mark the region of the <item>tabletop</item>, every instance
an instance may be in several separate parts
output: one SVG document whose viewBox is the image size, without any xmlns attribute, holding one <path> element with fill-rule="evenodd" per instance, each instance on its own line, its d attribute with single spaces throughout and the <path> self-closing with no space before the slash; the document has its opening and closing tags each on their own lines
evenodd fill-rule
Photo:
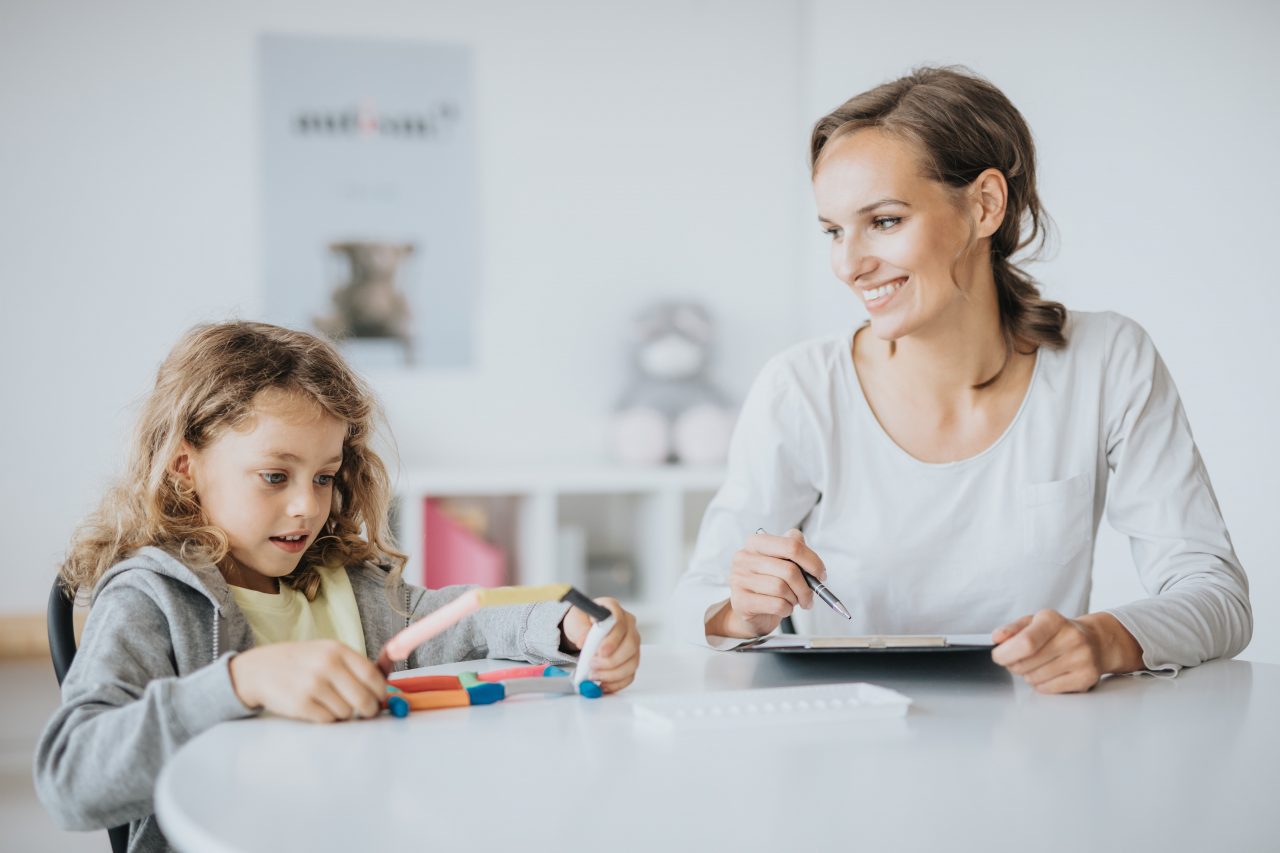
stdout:
<svg viewBox="0 0 1280 853">
<path fill-rule="evenodd" d="M 1042 696 L 991 662 L 987 652 L 805 657 L 715 652 L 690 646 L 644 646 L 637 680 L 630 688 L 605 698 L 519 696 L 491 705 L 325 725 L 262 717 L 221 724 L 187 743 L 167 765 L 157 783 L 156 812 L 170 842 L 183 851 L 498 849 L 528 850 L 583 849 L 592 844 L 613 851 L 708 848 L 714 850 L 999 850 L 1259 850 L 1280 848 L 1280 666 L 1223 660 L 1184 670 L 1175 678 L 1110 676 L 1088 694 Z M 749 688 L 865 681 L 898 690 L 913 701 L 905 717 L 807 725 L 791 721 L 662 732 L 642 724 L 632 706 L 648 697 Z M 510 663 L 486 661 L 430 668 L 436 672 L 494 669 Z"/>
</svg>

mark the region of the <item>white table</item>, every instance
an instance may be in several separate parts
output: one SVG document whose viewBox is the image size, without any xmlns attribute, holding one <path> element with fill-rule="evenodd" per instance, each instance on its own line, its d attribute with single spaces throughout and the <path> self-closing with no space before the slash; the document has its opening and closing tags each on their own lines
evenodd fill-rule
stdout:
<svg viewBox="0 0 1280 853">
<path fill-rule="evenodd" d="M 1232 661 L 1210 663 L 1170 679 L 1112 677 L 1086 695 L 1041 696 L 978 653 L 821 660 L 709 652 L 691 647 L 645 646 L 638 681 L 621 694 L 593 701 L 574 697 L 519 697 L 499 704 L 324 726 L 263 718 L 218 725 L 181 749 L 159 778 L 156 801 L 160 822 L 174 845 L 186 851 L 306 851 L 547 850 L 918 851 L 1280 850 L 1280 666 Z M 656 734 L 635 724 L 630 701 L 643 695 L 840 681 L 867 681 L 894 688 L 915 700 L 906 717 L 845 725 L 735 725 L 699 733 Z M 495 668 L 511 664 L 476 662 L 435 671 Z"/>
</svg>

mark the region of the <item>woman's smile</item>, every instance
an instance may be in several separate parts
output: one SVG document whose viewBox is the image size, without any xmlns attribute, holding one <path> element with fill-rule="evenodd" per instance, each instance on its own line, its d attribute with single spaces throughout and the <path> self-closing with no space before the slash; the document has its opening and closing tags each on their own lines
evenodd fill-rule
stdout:
<svg viewBox="0 0 1280 853">
<path fill-rule="evenodd" d="M 909 277 L 904 276 L 881 285 L 868 288 L 859 288 L 867 310 L 878 310 L 886 306 L 894 297 L 909 281 Z"/>
</svg>

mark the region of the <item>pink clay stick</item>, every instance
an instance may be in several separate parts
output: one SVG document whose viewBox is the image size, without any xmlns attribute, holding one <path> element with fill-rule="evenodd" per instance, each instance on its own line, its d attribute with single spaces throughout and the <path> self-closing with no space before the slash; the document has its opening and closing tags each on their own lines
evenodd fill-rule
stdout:
<svg viewBox="0 0 1280 853">
<path fill-rule="evenodd" d="M 450 628 L 467 616 L 479 609 L 479 590 L 471 590 L 402 630 L 389 640 L 380 652 L 377 663 L 384 674 L 388 674 L 394 670 L 396 662 L 406 660 L 415 648 Z"/>
<path fill-rule="evenodd" d="M 414 649 L 455 625 L 467 616 L 482 608 L 560 600 L 567 601 L 585 612 L 598 623 L 613 616 L 610 610 L 592 601 L 568 584 L 551 584 L 542 586 L 521 586 L 472 589 L 399 632 L 389 640 L 380 652 L 377 663 L 384 674 L 392 673 L 396 663 L 407 659 Z"/>
<path fill-rule="evenodd" d="M 477 673 L 478 681 L 489 682 L 505 681 L 511 679 L 544 677 L 549 664 L 539 664 L 527 666 Z"/>
</svg>

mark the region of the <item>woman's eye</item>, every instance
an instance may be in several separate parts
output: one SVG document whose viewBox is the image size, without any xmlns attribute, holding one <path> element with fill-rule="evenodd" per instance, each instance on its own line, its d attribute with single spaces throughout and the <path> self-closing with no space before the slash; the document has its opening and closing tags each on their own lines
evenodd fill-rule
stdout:
<svg viewBox="0 0 1280 853">
<path fill-rule="evenodd" d="M 833 239 L 833 240 L 838 238 L 841 230 L 837 227 L 832 227 L 827 229 L 824 229 L 823 233 L 827 235 Z"/>
<path fill-rule="evenodd" d="M 268 485 L 278 485 L 282 484 L 286 481 L 287 477 L 284 473 L 278 472 L 263 472 L 259 475 Z"/>
<path fill-rule="evenodd" d="M 315 479 L 315 483 L 320 486 L 325 487 L 331 486 L 335 482 L 336 475 L 326 475 L 322 474 L 317 476 Z"/>
<path fill-rule="evenodd" d="M 873 220 L 873 229 L 882 231 L 887 230 L 901 221 L 901 217 L 878 217 Z"/>
</svg>

